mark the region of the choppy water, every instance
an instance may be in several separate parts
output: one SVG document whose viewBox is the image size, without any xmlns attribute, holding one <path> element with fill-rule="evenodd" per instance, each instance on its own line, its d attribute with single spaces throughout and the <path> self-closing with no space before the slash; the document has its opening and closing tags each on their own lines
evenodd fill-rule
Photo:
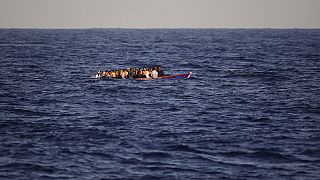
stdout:
<svg viewBox="0 0 320 180">
<path fill-rule="evenodd" d="M 102 29 L 80 30 L 15 30 L 1 29 L 0 37 L 0 179 L 7 179 L 139 179 L 304 179 L 320 179 L 320 30 L 233 30 L 217 29 L 199 30 L 195 29 L 149 30 Z M 195 74 L 189 79 L 143 81 L 127 80 L 98 80 L 90 78 L 98 69 L 151 66 L 157 64 L 165 66 L 168 74 L 184 73 L 191 71 Z"/>
</svg>

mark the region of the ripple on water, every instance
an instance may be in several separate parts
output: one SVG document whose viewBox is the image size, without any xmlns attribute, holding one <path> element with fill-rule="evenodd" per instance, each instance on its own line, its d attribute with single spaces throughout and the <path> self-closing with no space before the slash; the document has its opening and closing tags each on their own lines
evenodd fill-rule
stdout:
<svg viewBox="0 0 320 180">
<path fill-rule="evenodd" d="M 0 134 L 0 178 L 5 179 L 77 179 L 81 177 L 85 179 L 276 179 L 319 179 L 319 153 L 318 149 L 319 109 L 319 30 L 281 30 L 259 29 L 254 30 L 194 29 L 169 29 L 140 30 L 118 29 L 56 30 L 27 30 L 1 29 L 0 34 Z M 190 79 L 145 81 L 105 79 L 101 80 L 91 78 L 97 70 L 158 65 L 162 65 L 167 74 L 194 72 Z"/>
</svg>

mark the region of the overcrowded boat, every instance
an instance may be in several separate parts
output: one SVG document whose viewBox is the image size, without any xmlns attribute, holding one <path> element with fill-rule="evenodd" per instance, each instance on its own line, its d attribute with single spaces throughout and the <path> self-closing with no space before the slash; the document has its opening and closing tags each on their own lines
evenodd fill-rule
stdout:
<svg viewBox="0 0 320 180">
<path fill-rule="evenodd" d="M 134 68 L 136 67 L 120 69 L 116 70 L 112 70 L 98 71 L 95 77 L 98 78 L 103 79 L 107 78 L 116 79 L 126 79 L 131 78 L 137 80 L 144 80 L 163 79 L 182 78 L 190 78 L 192 72 L 187 73 L 183 74 L 166 75 L 165 73 L 160 66 L 155 66 L 157 67 L 152 67 Z"/>
</svg>

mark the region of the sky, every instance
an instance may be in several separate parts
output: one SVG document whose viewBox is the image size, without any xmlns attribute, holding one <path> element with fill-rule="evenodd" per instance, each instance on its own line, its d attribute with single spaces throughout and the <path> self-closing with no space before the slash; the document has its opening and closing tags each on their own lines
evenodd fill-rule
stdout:
<svg viewBox="0 0 320 180">
<path fill-rule="evenodd" d="M 320 0 L 0 0 L 0 28 L 320 28 Z"/>
</svg>

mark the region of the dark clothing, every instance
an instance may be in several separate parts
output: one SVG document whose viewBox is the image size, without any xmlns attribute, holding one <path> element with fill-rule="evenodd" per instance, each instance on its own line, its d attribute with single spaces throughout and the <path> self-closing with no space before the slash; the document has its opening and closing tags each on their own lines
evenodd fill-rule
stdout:
<svg viewBox="0 0 320 180">
<path fill-rule="evenodd" d="M 158 72 L 158 76 L 164 76 L 164 71 L 160 70 Z"/>
</svg>

